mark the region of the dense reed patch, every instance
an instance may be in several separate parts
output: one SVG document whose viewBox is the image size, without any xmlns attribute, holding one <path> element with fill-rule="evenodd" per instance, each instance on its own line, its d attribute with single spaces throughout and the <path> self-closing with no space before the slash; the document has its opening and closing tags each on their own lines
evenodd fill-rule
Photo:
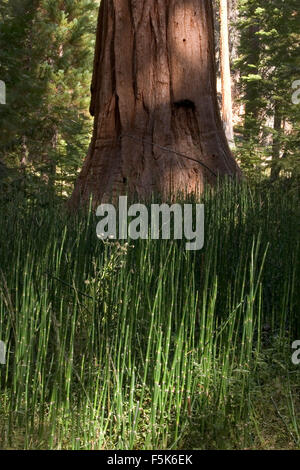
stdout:
<svg viewBox="0 0 300 470">
<path fill-rule="evenodd" d="M 292 342 L 300 338 L 299 190 L 285 183 L 275 187 L 230 183 L 204 195 L 206 224 L 204 249 L 198 252 L 186 252 L 185 241 L 156 241 L 100 242 L 96 236 L 97 220 L 92 210 L 76 215 L 67 213 L 63 205 L 26 201 L 21 198 L 1 205 L 0 241 L 0 339 L 7 343 L 7 365 L 0 365 L 0 448 L 52 449 L 277 448 L 300 448 L 299 400 L 300 366 L 292 365 Z"/>
</svg>

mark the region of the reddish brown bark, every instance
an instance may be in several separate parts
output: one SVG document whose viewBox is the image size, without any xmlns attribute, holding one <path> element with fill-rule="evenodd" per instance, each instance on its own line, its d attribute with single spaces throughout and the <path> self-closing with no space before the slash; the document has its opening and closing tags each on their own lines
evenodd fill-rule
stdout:
<svg viewBox="0 0 300 470">
<path fill-rule="evenodd" d="M 99 14 L 92 90 L 91 113 L 95 116 L 94 131 L 89 151 L 74 191 L 71 203 L 76 205 L 93 195 L 96 202 L 127 192 L 135 193 L 142 198 L 147 198 L 153 191 L 167 197 L 178 190 L 189 193 L 202 190 L 205 182 L 215 184 L 217 174 L 234 176 L 241 174 L 231 153 L 223 130 L 217 102 L 213 20 L 211 0 L 102 0 Z M 167 149 L 189 156 L 191 161 Z"/>
</svg>

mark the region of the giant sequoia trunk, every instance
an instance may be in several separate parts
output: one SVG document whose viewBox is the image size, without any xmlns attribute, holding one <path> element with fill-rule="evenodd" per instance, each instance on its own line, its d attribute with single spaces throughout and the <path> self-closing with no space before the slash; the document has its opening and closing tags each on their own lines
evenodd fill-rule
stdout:
<svg viewBox="0 0 300 470">
<path fill-rule="evenodd" d="M 87 200 L 92 193 L 96 203 L 126 192 L 137 194 L 141 198 L 148 198 L 154 191 L 167 198 L 172 193 L 179 191 L 190 193 L 201 191 L 205 183 L 215 184 L 218 175 L 239 175 L 239 170 L 231 153 L 223 130 L 217 101 L 216 90 L 213 14 L 211 0 L 102 0 L 100 6 L 92 87 L 91 113 L 95 118 L 93 135 L 88 155 L 75 187 L 71 203 L 75 205 Z"/>
</svg>

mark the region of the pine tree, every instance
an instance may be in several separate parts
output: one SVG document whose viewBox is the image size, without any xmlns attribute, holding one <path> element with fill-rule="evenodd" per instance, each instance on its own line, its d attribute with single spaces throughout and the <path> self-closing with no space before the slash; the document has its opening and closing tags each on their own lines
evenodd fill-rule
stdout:
<svg viewBox="0 0 300 470">
<path fill-rule="evenodd" d="M 266 160 L 270 163 L 272 179 L 279 177 L 281 169 L 285 169 L 288 174 L 299 170 L 299 154 L 295 144 L 299 138 L 299 110 L 292 104 L 292 82 L 298 78 L 300 73 L 298 47 L 300 37 L 299 32 L 299 23 L 298 4 L 297 0 L 272 0 L 268 2 L 261 0 L 240 0 L 240 25 L 241 36 L 239 66 L 241 71 L 245 106 L 245 114 L 243 134 L 245 141 L 244 164 L 249 167 L 264 164 Z"/>
<path fill-rule="evenodd" d="M 5 44 L 9 47 L 1 47 L 1 62 L 0 77 L 6 82 L 8 91 L 8 103 L 6 108 L 1 110 L 0 118 L 5 131 L 0 138 L 0 152 L 9 160 L 26 168 L 30 167 L 43 175 L 43 179 L 51 188 L 58 179 L 68 180 L 68 174 L 74 176 L 81 163 L 82 155 L 87 151 L 91 122 L 88 112 L 89 93 L 94 45 L 94 32 L 97 2 L 89 0 L 66 1 L 54 0 L 27 1 L 21 0 L 8 0 L 4 10 L 5 15 L 0 34 L 0 44 Z"/>
</svg>

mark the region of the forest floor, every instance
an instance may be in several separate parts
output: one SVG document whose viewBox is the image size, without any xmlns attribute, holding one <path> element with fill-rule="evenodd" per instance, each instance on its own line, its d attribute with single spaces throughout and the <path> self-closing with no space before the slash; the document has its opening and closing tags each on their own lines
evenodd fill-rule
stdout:
<svg viewBox="0 0 300 470">
<path fill-rule="evenodd" d="M 0 251 L 0 338 L 7 346 L 7 363 L 0 366 L 0 448 L 8 449 L 300 449 L 300 365 L 292 362 L 292 343 L 300 339 L 300 297 L 299 187 L 288 180 L 276 184 L 227 184 L 206 193 L 198 202 L 205 203 L 205 247 L 199 251 L 186 251 L 185 240 L 135 240 L 102 242 L 96 236 L 97 218 L 92 210 L 69 214 L 62 203 L 20 194 L 12 199 L 1 198 Z"/>
</svg>

